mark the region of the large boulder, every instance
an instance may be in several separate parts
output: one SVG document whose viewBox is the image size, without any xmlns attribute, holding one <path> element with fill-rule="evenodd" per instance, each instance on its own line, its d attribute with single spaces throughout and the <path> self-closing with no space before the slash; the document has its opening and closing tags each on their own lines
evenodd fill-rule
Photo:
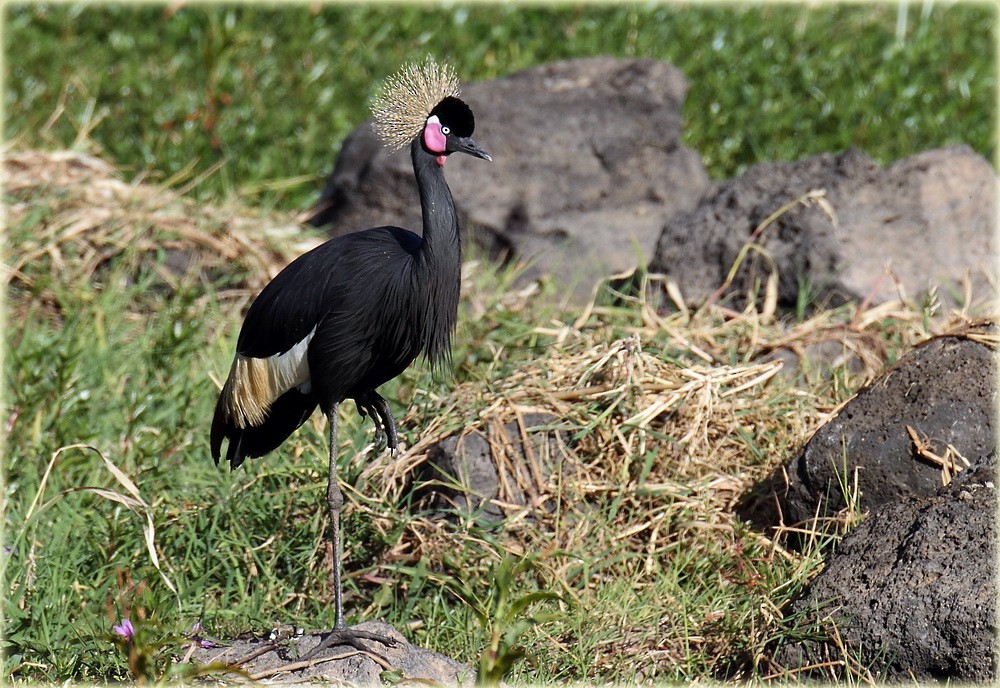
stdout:
<svg viewBox="0 0 1000 688">
<path fill-rule="evenodd" d="M 897 285 L 885 270 L 890 267 L 908 296 L 915 297 L 936 285 L 955 286 L 971 271 L 979 295 L 987 294 L 996 263 L 995 227 L 997 178 L 989 162 L 964 145 L 920 153 L 883 168 L 859 149 L 837 155 L 825 154 L 795 162 L 764 163 L 750 168 L 739 177 L 722 184 L 696 208 L 667 220 L 648 269 L 674 278 L 689 301 L 703 301 L 723 285 L 733 265 L 743 260 L 727 292 L 741 306 L 748 292 L 759 296 L 770 273 L 778 275 L 778 305 L 793 308 L 803 288 L 811 289 L 821 304 L 833 306 L 870 297 L 875 303 L 900 297 Z M 765 255 L 753 249 L 740 258 L 748 241 L 761 246 Z M 774 213 L 779 215 L 755 237 L 754 232 Z"/>
<path fill-rule="evenodd" d="M 462 96 L 476 112 L 476 140 L 494 156 L 493 165 L 458 155 L 449 158 L 447 174 L 459 212 L 473 239 L 496 257 L 530 262 L 528 276 L 551 274 L 576 291 L 577 301 L 586 298 L 595 281 L 609 274 L 629 270 L 648 260 L 664 222 L 675 213 L 692 209 L 711 185 L 697 153 L 681 145 L 682 108 L 688 85 L 675 66 L 648 59 L 623 60 L 600 57 L 552 63 L 495 80 L 464 86 Z M 310 223 L 328 227 L 331 236 L 385 223 L 419 231 L 422 222 L 408 150 L 387 154 L 366 122 L 347 137 Z"/>
<path fill-rule="evenodd" d="M 777 647 L 773 658 L 779 668 L 801 677 L 841 680 L 867 672 L 876 680 L 913 682 L 935 680 L 994 682 L 997 678 L 997 651 L 996 472 L 996 453 L 981 457 L 930 498 L 908 498 L 876 508 L 866 521 L 844 539 L 823 570 L 786 612 L 801 639 Z"/>
<path fill-rule="evenodd" d="M 975 458 L 997 447 L 996 411 L 998 402 L 997 354 L 997 326 L 984 324 L 956 334 L 936 337 L 915 348 L 847 403 L 833 419 L 817 430 L 801 452 L 754 488 L 737 506 L 738 514 L 762 530 L 805 522 L 816 516 L 832 516 L 849 504 L 853 490 L 860 492 L 859 506 L 864 510 L 911 495 L 930 496 L 943 484 L 942 469 L 930 456 L 950 457 L 959 469 L 965 466 L 960 457 Z"/>
</svg>

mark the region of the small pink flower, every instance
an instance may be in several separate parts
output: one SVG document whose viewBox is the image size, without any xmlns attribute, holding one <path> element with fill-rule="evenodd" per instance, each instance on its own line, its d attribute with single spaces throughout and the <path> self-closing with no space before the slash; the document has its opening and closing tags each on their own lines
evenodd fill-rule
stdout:
<svg viewBox="0 0 1000 688">
<path fill-rule="evenodd" d="M 204 630 L 202 623 L 199 621 L 193 625 L 189 635 L 192 639 L 198 642 L 199 646 L 203 649 L 211 649 L 217 647 L 216 643 L 210 640 L 202 638 L 201 634 Z"/>
<path fill-rule="evenodd" d="M 131 642 L 134 638 L 135 630 L 130 620 L 126 616 L 123 620 L 121 624 L 112 627 L 112 631 L 123 638 L 127 642 Z"/>
</svg>

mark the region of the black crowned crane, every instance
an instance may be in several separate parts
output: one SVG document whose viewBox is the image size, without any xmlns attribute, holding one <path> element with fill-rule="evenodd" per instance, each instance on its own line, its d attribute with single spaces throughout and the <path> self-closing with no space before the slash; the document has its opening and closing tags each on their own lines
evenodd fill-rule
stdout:
<svg viewBox="0 0 1000 688">
<path fill-rule="evenodd" d="M 358 644 L 358 637 L 386 642 L 386 638 L 347 628 L 344 618 L 341 573 L 342 549 L 340 519 L 343 497 L 337 481 L 337 406 L 352 398 L 362 416 L 370 416 L 391 450 L 397 449 L 397 428 L 388 403 L 375 389 L 399 375 L 421 353 L 433 364 L 448 359 L 460 292 L 461 243 L 458 219 L 443 169 L 450 153 L 461 152 L 489 161 L 491 156 L 473 141 L 474 115 L 459 97 L 458 82 L 451 68 L 430 61 L 408 67 L 389 79 L 373 107 L 375 132 L 386 146 L 396 150 L 408 144 L 418 187 L 423 219 L 422 236 L 398 227 L 384 226 L 339 236 L 302 255 L 287 266 L 262 290 L 250 307 L 242 327 L 230 373 L 218 399 L 211 430 L 211 452 L 217 464 L 224 440 L 228 440 L 226 458 L 233 470 L 250 457 L 260 457 L 279 447 L 318 407 L 329 420 L 329 476 L 326 496 L 334 555 L 331 579 L 335 605 L 335 628 L 322 644 Z"/>
</svg>

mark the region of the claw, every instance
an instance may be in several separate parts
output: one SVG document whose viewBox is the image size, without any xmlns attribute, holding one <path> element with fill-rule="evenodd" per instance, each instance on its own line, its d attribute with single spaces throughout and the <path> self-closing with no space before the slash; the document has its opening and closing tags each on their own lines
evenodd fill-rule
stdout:
<svg viewBox="0 0 1000 688">
<path fill-rule="evenodd" d="M 387 400 L 372 392 L 360 400 L 355 400 L 362 417 L 371 417 L 376 427 L 375 442 L 376 446 L 380 445 L 384 438 L 388 450 L 395 452 L 398 448 L 398 433 L 392 413 Z"/>
<path fill-rule="evenodd" d="M 323 651 L 331 647 L 347 645 L 364 652 L 376 655 L 388 663 L 385 657 L 365 646 L 361 641 L 366 640 L 377 642 L 387 647 L 397 646 L 400 642 L 390 637 L 366 631 L 345 628 L 340 630 L 331 630 L 302 660 L 307 661 L 313 659 Z"/>
<path fill-rule="evenodd" d="M 363 418 L 370 417 L 375 425 L 375 430 L 374 443 L 376 447 L 380 445 L 384 436 L 382 419 L 375 406 L 363 406 L 359 404 L 359 412 Z"/>
</svg>

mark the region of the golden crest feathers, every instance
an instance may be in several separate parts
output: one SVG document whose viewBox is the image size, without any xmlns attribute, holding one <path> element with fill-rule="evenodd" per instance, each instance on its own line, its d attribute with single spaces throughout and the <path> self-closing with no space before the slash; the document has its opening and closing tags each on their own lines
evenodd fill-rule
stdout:
<svg viewBox="0 0 1000 688">
<path fill-rule="evenodd" d="M 446 97 L 459 95 L 459 83 L 453 68 L 447 64 L 439 64 L 429 57 L 422 63 L 411 63 L 387 79 L 373 101 L 372 107 L 374 132 L 389 150 L 398 150 L 411 142 L 421 131 L 432 109 Z"/>
</svg>

